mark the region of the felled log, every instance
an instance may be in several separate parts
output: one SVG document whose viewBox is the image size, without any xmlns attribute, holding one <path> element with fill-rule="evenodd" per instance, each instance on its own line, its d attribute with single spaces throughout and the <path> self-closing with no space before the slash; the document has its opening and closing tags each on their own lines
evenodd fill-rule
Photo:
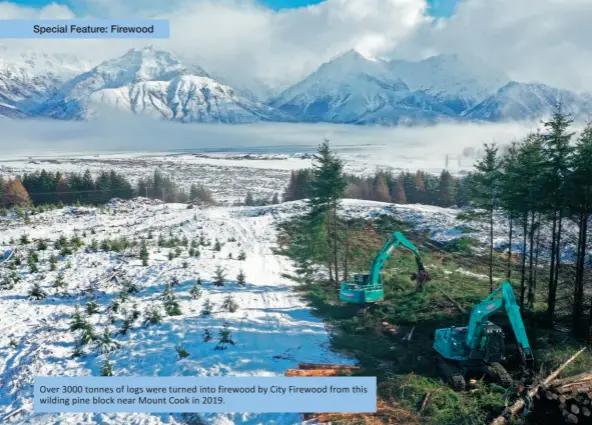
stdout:
<svg viewBox="0 0 592 425">
<path fill-rule="evenodd" d="M 310 369 L 306 370 L 294 369 L 289 369 L 285 371 L 285 376 L 293 377 L 302 376 L 338 376 L 342 371 L 338 369 Z"/>
<path fill-rule="evenodd" d="M 301 363 L 299 363 L 297 368 L 301 370 L 320 369 L 328 369 L 351 370 L 359 370 L 359 366 L 348 366 L 344 365 L 326 364 Z"/>
<path fill-rule="evenodd" d="M 582 348 L 565 362 L 542 382 L 535 385 L 527 392 L 527 397 L 531 399 L 538 393 L 539 389 L 543 386 L 548 388 L 551 382 L 553 382 L 565 368 L 583 352 L 584 352 L 586 348 Z M 520 398 L 511 406 L 505 409 L 500 416 L 499 416 L 492 421 L 491 425 L 505 425 L 508 421 L 508 419 L 514 416 L 524 408 L 526 403 L 524 399 Z"/>
</svg>

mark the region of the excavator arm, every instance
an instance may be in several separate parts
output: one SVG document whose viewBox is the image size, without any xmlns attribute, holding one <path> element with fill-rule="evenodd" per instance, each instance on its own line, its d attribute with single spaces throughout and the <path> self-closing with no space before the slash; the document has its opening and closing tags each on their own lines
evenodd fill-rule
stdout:
<svg viewBox="0 0 592 425">
<path fill-rule="evenodd" d="M 502 308 L 504 308 L 508 316 L 515 336 L 518 343 L 523 362 L 532 361 L 533 357 L 532 352 L 521 315 L 510 283 L 504 282 L 482 302 L 474 307 L 471 313 L 469 324 L 467 329 L 466 344 L 469 354 L 473 351 L 479 349 L 484 328 L 490 316 Z M 497 297 L 501 294 L 501 299 Z"/>
<path fill-rule="evenodd" d="M 373 261 L 370 269 L 369 282 L 372 285 L 376 285 L 380 283 L 380 274 L 384 266 L 384 264 L 389 257 L 393 250 L 395 250 L 399 245 L 411 251 L 415 256 L 416 262 L 418 266 L 418 273 L 426 273 L 418 249 L 400 232 L 393 232 L 379 253 Z"/>
</svg>

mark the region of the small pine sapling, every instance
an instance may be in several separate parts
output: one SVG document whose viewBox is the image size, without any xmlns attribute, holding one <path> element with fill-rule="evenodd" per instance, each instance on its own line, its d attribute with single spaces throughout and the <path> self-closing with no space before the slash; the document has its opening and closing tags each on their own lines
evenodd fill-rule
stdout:
<svg viewBox="0 0 592 425">
<path fill-rule="evenodd" d="M 100 376 L 107 377 L 115 376 L 114 375 L 113 370 L 111 365 L 108 359 L 107 359 L 102 366 L 100 370 Z"/>
<path fill-rule="evenodd" d="M 246 254 L 244 250 L 241 250 L 240 254 L 239 252 L 238 260 L 242 261 L 246 260 Z"/>
<path fill-rule="evenodd" d="M 201 314 L 203 316 L 210 316 L 212 312 L 212 305 L 210 301 L 208 300 L 206 300 L 203 306 Z"/>
<path fill-rule="evenodd" d="M 102 354 L 106 354 L 116 350 L 120 348 L 121 344 L 118 342 L 113 340 L 110 331 L 106 328 L 102 337 L 99 342 L 99 349 Z"/>
<path fill-rule="evenodd" d="M 36 300 L 40 300 L 45 299 L 47 295 L 40 285 L 39 282 L 35 282 L 32 287 L 28 293 L 29 299 Z"/>
<path fill-rule="evenodd" d="M 214 245 L 214 250 L 218 252 L 221 251 L 222 246 L 219 240 L 217 238 Z"/>
<path fill-rule="evenodd" d="M 86 310 L 86 314 L 90 316 L 90 315 L 97 314 L 99 311 L 99 307 L 97 303 L 92 299 L 88 299 L 85 309 Z"/>
<path fill-rule="evenodd" d="M 239 272 L 238 276 L 237 274 L 237 286 L 241 287 L 245 287 L 246 285 L 246 277 L 242 269 Z"/>
<path fill-rule="evenodd" d="M 218 343 L 215 348 L 215 349 L 219 350 L 223 350 L 227 349 L 229 345 L 235 345 L 235 342 L 233 341 L 231 332 L 229 328 L 229 323 L 225 322 L 222 329 L 220 330 L 219 335 L 219 339 Z"/>
<path fill-rule="evenodd" d="M 232 313 L 237 311 L 238 307 L 238 305 L 234 300 L 231 294 L 229 294 L 224 300 L 222 306 L 222 308 Z"/>
<path fill-rule="evenodd" d="M 179 357 L 179 360 L 189 357 L 189 352 L 180 344 L 176 346 L 176 350 Z"/>
<path fill-rule="evenodd" d="M 139 257 L 141 259 L 143 268 L 148 266 L 149 255 L 147 247 L 147 246 L 144 240 L 143 242 L 142 240 L 140 248 Z"/>
<path fill-rule="evenodd" d="M 208 342 L 212 340 L 213 338 L 211 334 L 209 329 L 206 328 L 203 333 L 202 338 L 204 342 Z"/>
<path fill-rule="evenodd" d="M 155 306 L 153 306 L 148 312 L 147 316 L 144 321 L 144 325 L 154 325 L 160 323 L 162 320 L 162 316 L 160 313 L 159 309 Z"/>
<path fill-rule="evenodd" d="M 215 274 L 214 285 L 220 287 L 224 286 L 225 282 L 225 271 L 222 267 L 218 265 L 216 269 Z"/>
<path fill-rule="evenodd" d="M 197 284 L 196 284 L 191 288 L 190 293 L 192 299 L 196 300 L 200 298 L 202 293 L 200 286 Z"/>
</svg>

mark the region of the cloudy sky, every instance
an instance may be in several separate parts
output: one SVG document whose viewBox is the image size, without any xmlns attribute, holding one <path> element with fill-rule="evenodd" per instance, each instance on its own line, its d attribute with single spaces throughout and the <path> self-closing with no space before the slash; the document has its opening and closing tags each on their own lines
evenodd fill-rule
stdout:
<svg viewBox="0 0 592 425">
<path fill-rule="evenodd" d="M 506 71 L 511 78 L 524 82 L 539 81 L 555 86 L 583 91 L 592 89 L 592 24 L 592 0 L 461 0 L 362 0 L 190 0 L 75 0 L 50 3 L 45 0 L 22 0 L 0 3 L 0 19 L 97 17 L 102 18 L 166 18 L 171 20 L 171 39 L 163 41 L 85 40 L 38 41 L 5 40 L 0 42 L 8 46 L 73 52 L 91 59 L 96 62 L 122 53 L 131 47 L 153 44 L 199 60 L 207 68 L 231 78 L 234 72 L 248 70 L 252 75 L 274 83 L 290 82 L 312 71 L 321 63 L 350 48 L 356 48 L 368 54 L 417 59 L 440 53 L 456 53 L 478 57 Z"/>
</svg>

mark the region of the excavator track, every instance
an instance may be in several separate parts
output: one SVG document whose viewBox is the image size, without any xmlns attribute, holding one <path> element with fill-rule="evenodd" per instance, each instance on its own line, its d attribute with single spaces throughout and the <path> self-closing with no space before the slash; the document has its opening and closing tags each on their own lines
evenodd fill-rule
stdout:
<svg viewBox="0 0 592 425">
<path fill-rule="evenodd" d="M 438 356 L 437 361 L 438 367 L 444 379 L 455 391 L 460 392 L 464 391 L 466 387 L 466 382 L 461 370 L 454 362 L 446 360 Z"/>
<path fill-rule="evenodd" d="M 504 367 L 504 366 L 497 362 L 495 362 L 488 365 L 488 373 L 493 380 L 502 387 L 507 388 L 511 387 L 513 383 L 513 379 L 508 372 Z"/>
</svg>

